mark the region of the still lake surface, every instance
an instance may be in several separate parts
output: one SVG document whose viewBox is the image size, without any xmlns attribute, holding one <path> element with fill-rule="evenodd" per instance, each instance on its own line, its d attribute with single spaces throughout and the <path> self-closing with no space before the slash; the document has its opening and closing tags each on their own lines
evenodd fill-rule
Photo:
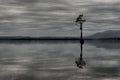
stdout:
<svg viewBox="0 0 120 80">
<path fill-rule="evenodd" d="M 0 80 L 120 80 L 120 42 L 101 42 L 97 41 L 95 42 L 85 42 L 85 44 L 83 46 L 83 59 L 85 60 L 86 64 L 83 69 L 80 69 L 76 66 L 75 61 L 76 58 L 79 58 L 80 52 L 80 46 L 79 42 L 51 42 L 53 43 L 48 42 L 44 43 L 46 42 L 21 43 L 0 43 Z"/>
</svg>

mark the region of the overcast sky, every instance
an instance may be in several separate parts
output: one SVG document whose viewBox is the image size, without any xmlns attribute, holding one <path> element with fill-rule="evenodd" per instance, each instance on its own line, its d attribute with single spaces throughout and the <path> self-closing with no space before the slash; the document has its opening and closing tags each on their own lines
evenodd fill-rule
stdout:
<svg viewBox="0 0 120 80">
<path fill-rule="evenodd" d="M 87 21 L 84 25 L 84 34 L 85 36 L 90 35 L 94 33 L 106 30 L 111 30 L 120 29 L 120 0 L 0 0 L 0 36 L 44 36 L 79 36 L 79 27 L 75 25 L 75 23 L 74 22 L 77 16 L 82 13 L 84 14 Z"/>
</svg>

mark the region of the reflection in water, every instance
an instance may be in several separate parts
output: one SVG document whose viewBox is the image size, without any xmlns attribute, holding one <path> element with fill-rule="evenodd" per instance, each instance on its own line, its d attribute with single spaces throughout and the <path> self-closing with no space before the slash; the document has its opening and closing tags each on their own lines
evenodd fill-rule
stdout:
<svg viewBox="0 0 120 80">
<path fill-rule="evenodd" d="M 77 67 L 82 68 L 83 68 L 84 65 L 85 67 L 86 63 L 83 58 L 83 46 L 84 40 L 82 38 L 80 41 L 80 50 L 81 48 L 80 56 L 75 62 L 77 66 Z"/>
<path fill-rule="evenodd" d="M 95 41 L 90 40 L 92 41 L 87 41 L 86 43 L 94 46 L 98 48 L 103 48 L 109 50 L 113 50 L 120 49 L 120 41 L 118 40 L 119 41 L 115 40 L 95 40 L 97 41 L 93 40 Z"/>
<path fill-rule="evenodd" d="M 0 80 L 120 80 L 120 56 L 119 51 L 120 53 L 120 46 L 119 49 L 109 50 L 110 49 L 96 48 L 96 47 L 92 45 L 84 44 L 84 58 L 86 62 L 87 60 L 87 67 L 82 69 L 78 69 L 74 63 L 74 60 L 75 58 L 78 54 L 80 50 L 79 45 L 79 43 L 68 43 L 66 44 L 62 43 L 40 44 L 42 43 L 36 44 L 38 43 L 22 44 L 15 44 L 11 43 L 13 44 L 0 44 Z M 83 54 L 80 56 L 83 57 Z"/>
</svg>

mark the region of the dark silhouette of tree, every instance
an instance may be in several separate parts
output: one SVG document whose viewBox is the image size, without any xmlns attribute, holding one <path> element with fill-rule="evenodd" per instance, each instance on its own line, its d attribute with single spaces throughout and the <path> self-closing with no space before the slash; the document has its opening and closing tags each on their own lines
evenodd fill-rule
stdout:
<svg viewBox="0 0 120 80">
<path fill-rule="evenodd" d="M 83 30 L 82 26 L 84 22 L 86 22 L 85 18 L 84 20 L 83 18 L 83 14 L 80 14 L 77 18 L 75 22 L 80 25 L 81 34 L 80 37 L 80 50 L 81 48 L 80 56 L 75 62 L 77 66 L 77 67 L 82 68 L 84 68 L 82 67 L 86 65 L 86 63 L 83 59 L 83 52 L 82 54 L 83 50 L 83 46 L 84 42 L 83 35 Z"/>
</svg>

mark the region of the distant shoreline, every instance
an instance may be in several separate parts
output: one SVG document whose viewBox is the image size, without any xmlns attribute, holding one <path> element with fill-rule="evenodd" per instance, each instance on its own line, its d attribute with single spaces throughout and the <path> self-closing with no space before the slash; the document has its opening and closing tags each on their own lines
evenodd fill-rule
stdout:
<svg viewBox="0 0 120 80">
<path fill-rule="evenodd" d="M 34 43 L 49 44 L 66 43 L 64 44 L 69 43 L 80 43 L 80 38 L 78 37 L 0 37 L 0 44 L 5 44 L 3 43 L 7 44 L 5 43 L 10 44 L 22 44 L 26 43 L 24 44 L 29 43 L 27 44 Z M 109 43 L 114 42 L 114 43 L 118 42 L 119 44 L 120 40 L 120 39 L 116 38 L 118 39 L 114 38 L 109 39 L 111 38 L 103 39 L 92 39 L 84 38 L 86 44 L 88 42 L 89 43 L 100 42 L 105 43 Z"/>
<path fill-rule="evenodd" d="M 4 41 L 5 39 L 5 41 L 14 40 L 20 40 L 18 41 L 22 40 L 31 41 L 29 40 L 33 41 L 31 40 L 35 41 L 36 39 L 36 41 L 47 40 L 80 40 L 80 37 L 0 37 L 0 41 Z M 89 38 L 85 37 L 84 40 L 120 40 L 120 38 L 98 38 L 100 39 L 94 38 Z"/>
</svg>

